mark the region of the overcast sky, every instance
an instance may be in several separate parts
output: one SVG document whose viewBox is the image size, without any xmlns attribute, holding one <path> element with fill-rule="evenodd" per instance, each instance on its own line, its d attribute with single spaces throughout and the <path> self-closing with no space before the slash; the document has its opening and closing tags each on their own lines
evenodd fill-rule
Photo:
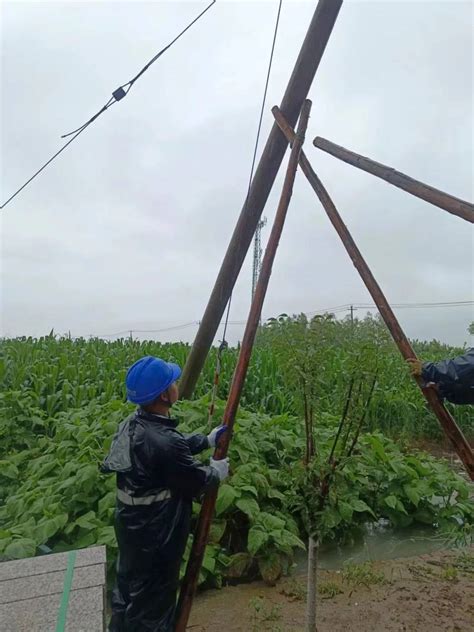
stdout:
<svg viewBox="0 0 474 632">
<path fill-rule="evenodd" d="M 128 329 L 157 329 L 200 320 L 245 196 L 260 104 L 278 1 L 218 1 L 201 21 L 144 74 L 126 98 L 103 115 L 2 212 L 2 334 L 8 336 L 70 331 L 74 335 L 105 334 Z M 468 223 L 314 149 L 310 141 L 318 134 L 464 199 L 473 200 L 473 2 L 345 1 L 310 93 L 313 104 L 306 150 L 391 303 L 473 300 L 473 231 Z M 61 146 L 60 134 L 76 129 L 107 101 L 112 91 L 129 79 L 205 6 L 206 2 L 6 2 L 2 4 L 1 196 L 2 202 Z M 372 302 L 303 174 L 299 174 L 264 309 L 264 316 L 310 311 L 350 303 Z M 261 142 L 263 148 L 272 120 L 270 106 L 279 103 L 317 2 L 284 0 Z M 396 311 L 409 336 L 457 343 L 470 342 L 465 329 L 474 317 L 472 306 Z M 251 284 L 251 260 L 248 256 L 234 293 L 231 320 L 244 320 L 248 313 Z M 269 221 L 262 234 L 266 243 L 283 178 L 281 173 L 265 211 Z M 192 341 L 196 326 L 149 337 Z M 231 341 L 242 335 L 243 326 L 232 325 Z"/>
</svg>

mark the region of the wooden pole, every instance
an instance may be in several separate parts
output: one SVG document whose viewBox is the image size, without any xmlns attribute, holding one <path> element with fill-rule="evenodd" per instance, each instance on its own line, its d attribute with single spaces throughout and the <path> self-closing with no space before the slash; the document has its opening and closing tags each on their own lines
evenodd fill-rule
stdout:
<svg viewBox="0 0 474 632">
<path fill-rule="evenodd" d="M 273 264 L 289 206 L 301 148 L 303 143 L 311 106 L 311 102 L 307 100 L 303 106 L 289 161 L 281 195 L 272 229 L 267 246 L 247 322 L 237 364 L 233 378 L 222 422 L 229 427 L 223 442 L 215 451 L 214 458 L 221 459 L 226 457 L 254 342 L 260 319 L 264 300 L 268 286 Z M 180 592 L 177 610 L 176 632 L 184 632 L 188 621 L 201 567 L 217 497 L 217 489 L 206 495 L 203 501 L 188 563 Z"/>
<path fill-rule="evenodd" d="M 287 142 L 275 123 L 263 151 L 245 202 L 241 212 L 195 338 L 190 354 L 187 359 L 180 382 L 180 393 L 183 398 L 191 397 L 236 281 L 275 179 L 287 148 Z M 319 0 L 282 101 L 281 109 L 287 119 L 294 127 L 303 103 L 307 96 L 342 5 L 343 0 Z"/>
<path fill-rule="evenodd" d="M 325 188 L 312 168 L 305 154 L 301 151 L 299 160 L 301 168 L 322 204 L 325 211 L 338 234 L 355 267 L 359 273 L 366 286 L 402 355 L 405 359 L 416 358 L 416 355 L 401 327 L 384 294 L 370 270 L 368 266 Z M 425 388 L 421 377 L 415 379 L 431 408 L 437 417 L 444 431 L 451 441 L 470 478 L 474 481 L 474 455 L 471 447 L 453 418 L 438 397 L 433 388 Z M 291 127 L 277 108 L 273 108 L 275 119 L 290 142 L 295 138 L 295 134 Z"/>
<path fill-rule="evenodd" d="M 414 179 L 390 167 L 374 161 L 347 149 L 321 137 L 316 137 L 313 142 L 316 147 L 349 164 L 374 175 L 411 194 L 474 224 L 474 205 Z"/>
</svg>

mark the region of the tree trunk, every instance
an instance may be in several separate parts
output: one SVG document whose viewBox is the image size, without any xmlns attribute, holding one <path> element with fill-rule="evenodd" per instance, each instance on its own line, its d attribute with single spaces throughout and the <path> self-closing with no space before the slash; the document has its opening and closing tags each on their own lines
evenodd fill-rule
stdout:
<svg viewBox="0 0 474 632">
<path fill-rule="evenodd" d="M 307 600 L 306 623 L 306 632 L 317 632 L 316 621 L 316 607 L 317 585 L 317 571 L 318 549 L 318 542 L 310 535 L 308 542 L 308 561 L 307 584 Z"/>
</svg>

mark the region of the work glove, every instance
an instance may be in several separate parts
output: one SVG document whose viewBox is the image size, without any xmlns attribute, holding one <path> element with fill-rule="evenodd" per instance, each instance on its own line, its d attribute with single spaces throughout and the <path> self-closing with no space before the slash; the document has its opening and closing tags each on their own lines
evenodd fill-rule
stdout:
<svg viewBox="0 0 474 632">
<path fill-rule="evenodd" d="M 225 425 L 220 425 L 212 430 L 207 436 L 208 442 L 210 448 L 214 448 L 219 445 L 219 441 L 222 435 L 227 431 L 228 427 Z"/>
<path fill-rule="evenodd" d="M 423 363 L 418 359 L 414 358 L 413 358 L 406 359 L 410 369 L 410 371 L 413 377 L 421 377 L 422 375 Z"/>
<path fill-rule="evenodd" d="M 221 482 L 227 478 L 229 474 L 229 457 L 220 460 L 216 460 L 211 457 L 210 460 L 210 465 L 217 473 Z"/>
</svg>

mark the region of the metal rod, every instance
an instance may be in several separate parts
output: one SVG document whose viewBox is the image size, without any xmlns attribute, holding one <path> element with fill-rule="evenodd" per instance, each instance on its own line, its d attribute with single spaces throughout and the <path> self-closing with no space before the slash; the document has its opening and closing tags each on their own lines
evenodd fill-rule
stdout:
<svg viewBox="0 0 474 632">
<path fill-rule="evenodd" d="M 252 302 L 224 414 L 223 423 L 228 426 L 228 432 L 224 434 L 225 439 L 215 452 L 214 459 L 221 459 L 226 457 L 243 388 L 266 293 L 270 278 L 273 264 L 286 217 L 292 193 L 300 153 L 309 118 L 311 102 L 307 100 L 303 105 L 297 131 L 291 152 L 281 195 L 274 222 L 265 253 L 255 293 Z M 203 559 L 217 496 L 217 489 L 206 495 L 203 501 L 185 575 L 183 579 L 177 610 L 176 632 L 184 632 L 188 621 Z"/>
<path fill-rule="evenodd" d="M 402 355 L 405 359 L 416 358 L 416 354 L 411 346 L 386 298 L 368 266 L 325 188 L 312 168 L 305 154 L 301 150 L 299 159 L 301 168 L 318 197 L 325 211 L 339 236 L 355 267 L 359 273 L 374 301 L 394 340 Z M 472 448 L 449 412 L 438 397 L 434 389 L 424 387 L 421 377 L 415 379 L 446 434 L 449 438 L 471 479 L 474 480 L 474 456 Z M 272 108 L 275 118 L 290 143 L 295 137 L 295 133 L 277 108 Z"/>
<path fill-rule="evenodd" d="M 287 148 L 287 141 L 274 123 L 262 154 L 248 193 L 203 316 L 190 353 L 187 359 L 180 382 L 180 393 L 183 398 L 191 397 L 220 323 L 222 316 L 243 263 Z M 287 119 L 294 127 L 303 103 L 307 96 L 342 5 L 343 0 L 319 0 L 283 98 L 281 108 Z"/>
<path fill-rule="evenodd" d="M 372 160 L 347 149 L 321 137 L 316 137 L 313 142 L 316 147 L 351 165 L 374 175 L 407 192 L 469 222 L 474 223 L 474 205 L 414 179 L 390 167 Z"/>
</svg>

